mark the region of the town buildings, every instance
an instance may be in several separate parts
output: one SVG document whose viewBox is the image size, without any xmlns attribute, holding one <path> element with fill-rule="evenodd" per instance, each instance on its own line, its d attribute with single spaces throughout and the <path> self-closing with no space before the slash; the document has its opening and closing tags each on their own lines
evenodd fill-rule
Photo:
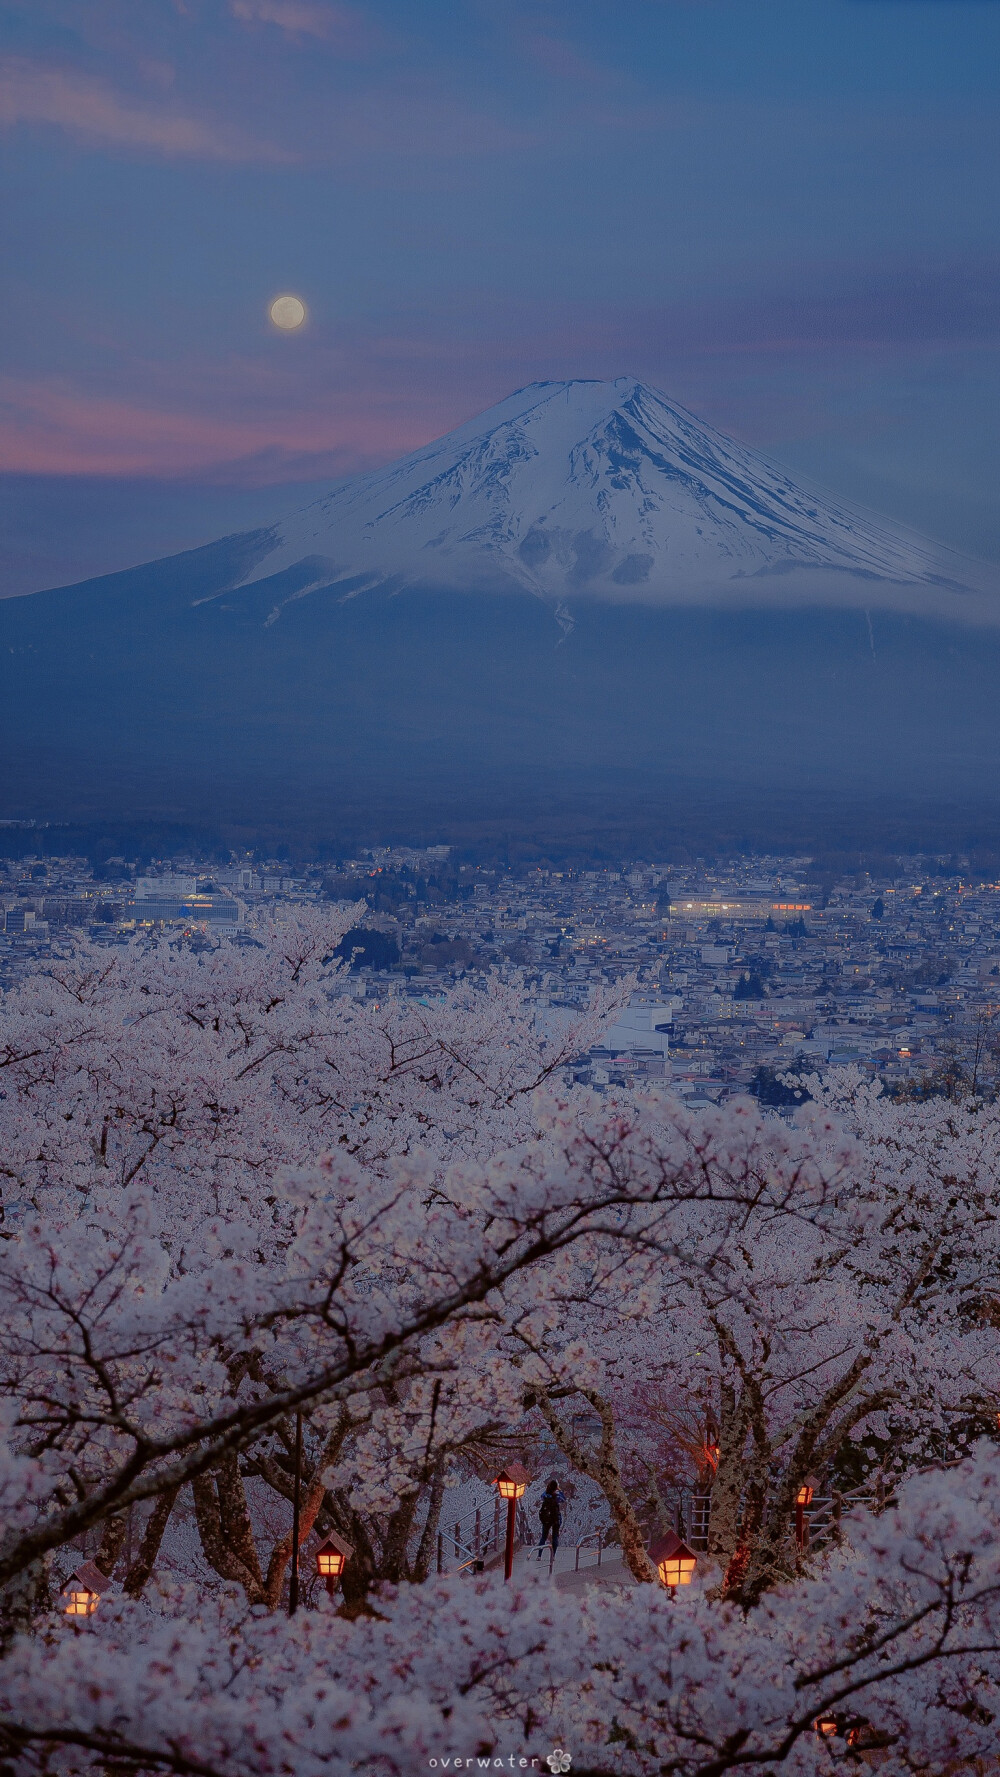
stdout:
<svg viewBox="0 0 1000 1777">
<path fill-rule="evenodd" d="M 900 1092 L 966 1075 L 976 1090 L 991 1090 L 1000 1059 L 1000 887 L 943 858 L 902 859 L 877 871 L 821 869 L 808 857 L 762 857 L 686 867 L 631 860 L 620 867 L 506 869 L 463 862 L 441 847 L 386 849 L 323 867 L 248 861 L 219 869 L 188 859 L 166 860 L 136 878 L 123 862 L 102 866 L 99 881 L 81 858 L 25 858 L 0 871 L 0 979 L 10 981 L 43 961 L 75 929 L 107 944 L 126 944 L 156 932 L 187 943 L 252 942 L 262 920 L 287 917 L 300 906 L 364 901 L 355 924 L 387 935 L 398 951 L 398 965 L 378 970 L 360 958 L 339 980 L 336 991 L 382 999 L 396 994 L 431 1001 L 457 979 L 474 981 L 492 970 L 519 977 L 543 1027 L 554 1031 L 586 1007 L 595 986 L 626 981 L 630 1003 L 610 1019 L 601 1039 L 573 1068 L 574 1077 L 600 1088 L 644 1078 L 667 1079 L 694 1105 L 753 1090 L 777 1108 L 796 1101 L 785 1077 L 851 1064 Z"/>
</svg>

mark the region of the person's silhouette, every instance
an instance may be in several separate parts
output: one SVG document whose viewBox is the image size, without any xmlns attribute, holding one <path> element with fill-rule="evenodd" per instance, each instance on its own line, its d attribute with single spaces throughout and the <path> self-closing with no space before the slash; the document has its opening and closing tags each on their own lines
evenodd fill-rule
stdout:
<svg viewBox="0 0 1000 1777">
<path fill-rule="evenodd" d="M 540 1561 L 546 1544 L 551 1537 L 550 1569 L 557 1553 L 562 1517 L 562 1508 L 567 1497 L 560 1490 L 558 1481 L 554 1478 L 548 1482 L 540 1503 L 539 1512 L 541 1534 L 538 1550 L 538 1558 Z"/>
</svg>

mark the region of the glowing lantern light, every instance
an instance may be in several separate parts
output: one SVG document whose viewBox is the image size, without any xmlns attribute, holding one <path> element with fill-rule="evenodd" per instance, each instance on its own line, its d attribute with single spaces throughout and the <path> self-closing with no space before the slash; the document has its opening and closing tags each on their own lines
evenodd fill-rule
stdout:
<svg viewBox="0 0 1000 1777">
<path fill-rule="evenodd" d="M 328 1593 L 332 1597 L 345 1567 L 353 1552 L 353 1546 L 333 1532 L 331 1533 L 316 1551 L 315 1560 L 318 1575 L 325 1580 Z"/>
<path fill-rule="evenodd" d="M 691 1584 L 697 1563 L 696 1556 L 674 1532 L 669 1532 L 651 1542 L 648 1552 L 649 1557 L 656 1568 L 661 1582 L 672 1592 L 676 1587 Z"/>
<path fill-rule="evenodd" d="M 795 1501 L 795 1531 L 796 1541 L 800 1549 L 804 1549 L 808 1540 L 808 1527 L 805 1513 L 812 1504 L 815 1495 L 816 1477 L 808 1477 L 798 1488 Z"/>
<path fill-rule="evenodd" d="M 99 1603 L 99 1594 L 86 1589 L 74 1589 L 69 1590 L 66 1595 L 68 1600 L 65 1609 L 65 1614 L 72 1616 L 90 1616 L 95 1612 Z"/>
<path fill-rule="evenodd" d="M 513 1565 L 517 1502 L 522 1497 L 532 1477 L 520 1462 L 512 1461 L 496 1478 L 495 1483 L 500 1497 L 507 1502 L 507 1518 L 504 1573 L 505 1582 L 510 1579 Z"/>
<path fill-rule="evenodd" d="M 70 1575 L 63 1590 L 65 1615 L 76 1617 L 90 1617 L 96 1612 L 103 1592 L 109 1589 L 109 1578 L 90 1561 L 84 1563 Z"/>
<path fill-rule="evenodd" d="M 515 1501 L 522 1497 L 530 1480 L 530 1476 L 525 1468 L 518 1462 L 512 1462 L 496 1479 L 495 1484 L 501 1497 L 507 1501 Z"/>
</svg>

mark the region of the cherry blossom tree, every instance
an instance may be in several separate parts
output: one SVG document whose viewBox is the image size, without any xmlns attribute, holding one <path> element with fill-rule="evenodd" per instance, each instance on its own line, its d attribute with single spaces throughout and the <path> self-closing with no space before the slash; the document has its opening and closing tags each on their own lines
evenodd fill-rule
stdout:
<svg viewBox="0 0 1000 1777">
<path fill-rule="evenodd" d="M 905 1141 L 900 1109 L 888 1119 L 896 1138 L 875 1140 L 871 1122 L 888 1114 L 871 1100 L 864 1140 L 847 1141 L 826 1108 L 803 1113 L 795 1135 L 744 1110 L 744 1149 L 732 1142 L 733 1113 L 697 1119 L 662 1096 L 641 1112 L 695 1147 L 713 1179 L 742 1177 L 747 1207 L 737 1218 L 712 1197 L 688 1204 L 683 1219 L 692 1262 L 663 1273 L 657 1301 L 631 1255 L 604 1289 L 571 1290 L 540 1336 L 524 1321 L 517 1328 L 547 1379 L 530 1397 L 569 1462 L 603 1487 L 634 1576 L 652 1579 L 635 1502 L 664 1511 L 656 1480 L 678 1469 L 710 1498 L 709 1553 L 721 1565 L 723 1593 L 750 1602 L 801 1565 L 793 1531 L 796 1495 L 816 1471 L 848 1488 L 879 1470 L 885 1483 L 908 1465 L 961 1452 L 970 1437 L 996 1426 L 1000 1362 L 995 1296 L 1000 1212 L 994 1115 L 945 1128 L 937 1108 L 910 1110 Z M 780 1217 L 769 1192 L 751 1201 L 751 1180 L 776 1175 L 783 1176 Z M 593 1432 L 576 1429 L 566 1412 L 589 1410 Z M 585 1338 L 590 1375 L 581 1375 L 575 1353 Z M 815 1178 L 828 1181 L 819 1214 Z"/>
<path fill-rule="evenodd" d="M 348 911 L 276 929 L 261 952 L 140 946 L 111 961 L 83 946 L 7 997 L 0 1037 L 6 1142 L 0 1274 L 0 1574 L 6 1641 L 0 1661 L 0 1745 L 21 1770 L 131 1767 L 236 1777 L 243 1772 L 412 1771 L 470 1758 L 542 1760 L 555 1742 L 574 1749 L 574 1770 L 707 1777 L 743 1766 L 821 1772 L 851 1732 L 883 1753 L 890 1774 L 982 1756 L 997 1702 L 998 1462 L 992 1446 L 960 1459 L 997 1412 L 997 1113 L 989 1107 L 887 1106 L 869 1093 L 818 1090 L 794 1127 L 745 1103 L 693 1115 L 662 1091 L 614 1098 L 565 1089 L 558 1071 L 593 1025 L 546 1044 L 511 987 L 462 988 L 437 1007 L 357 1004 L 341 994 L 333 948 Z M 603 1489 L 639 1590 L 580 1602 L 543 1585 L 432 1579 L 430 1553 L 445 1483 L 496 1441 L 546 1436 Z M 672 1438 L 671 1461 L 711 1444 L 712 1542 L 698 1585 L 672 1599 L 654 1582 L 640 1511 Z M 305 1609 L 290 1624 L 279 1609 L 292 1548 L 289 1506 L 294 1415 L 306 1419 L 302 1541 L 330 1527 L 348 1531 L 358 1550 L 345 1607 Z M 805 1559 L 790 1534 L 796 1485 L 814 1468 L 884 1475 L 881 1508 Z M 145 1513 L 140 1545 L 93 1620 L 67 1621 L 53 1593 L 83 1533 L 99 1534 L 102 1572 L 118 1571 L 128 1510 Z M 172 1589 L 156 1572 L 160 1543 L 179 1498 L 191 1502 L 204 1562 Z"/>
<path fill-rule="evenodd" d="M 0 1033 L 0 1073 L 6 1140 L 2 1157 L 4 1232 L 20 1254 L 23 1234 L 65 1268 L 78 1250 L 81 1269 L 61 1282 L 58 1312 L 70 1317 L 88 1274 L 117 1306 L 144 1262 L 159 1267 L 157 1290 L 193 1289 L 212 1259 L 267 1296 L 269 1265 L 284 1266 L 297 1218 L 274 1184 L 281 1171 L 327 1150 L 358 1163 L 368 1181 L 383 1180 L 395 1159 L 416 1155 L 427 1173 L 418 1189 L 429 1189 L 446 1166 L 503 1151 L 532 1130 L 532 1096 L 596 1030 L 608 1011 L 603 999 L 555 1041 L 539 1031 L 518 987 L 495 979 L 475 989 L 460 987 L 435 1006 L 360 1001 L 343 993 L 336 943 L 358 910 L 350 907 L 262 929 L 262 946 L 195 952 L 182 945 L 147 941 L 111 958 L 96 946 L 78 944 L 5 998 Z M 241 1580 L 254 1600 L 277 1596 L 290 1550 L 279 1545 L 262 1564 L 255 1554 L 243 1465 L 229 1444 L 194 1482 L 205 1555 L 221 1577 Z M 248 1392 L 282 1394 L 282 1370 L 246 1348 L 241 1327 L 217 1339 L 214 1416 L 240 1424 Z M 268 1412 L 269 1445 L 254 1452 L 257 1478 L 288 1493 L 289 1424 Z M 133 1591 L 148 1579 L 176 1487 L 164 1487 L 126 1582 Z M 120 1556 L 126 1527 L 121 1508 L 108 1520 L 99 1555 L 110 1572 Z M 454 1435 L 427 1455 L 417 1489 L 437 1490 Z M 388 1536 L 394 1555 L 371 1568 L 398 1577 L 399 1538 Z M 355 1407 L 347 1441 L 357 1444 L 370 1420 Z M 330 1433 L 319 1427 L 318 1474 L 331 1460 Z M 184 1348 L 186 1334 L 168 1322 L 155 1339 Z M 441 1380 L 438 1418 L 442 1426 L 453 1383 Z M 153 1367 L 141 1383 L 148 1392 L 159 1372 Z"/>
<path fill-rule="evenodd" d="M 992 1448 L 953 1470 L 909 1479 L 892 1510 L 850 1522 L 844 1545 L 814 1578 L 768 1595 L 750 1611 L 713 1602 L 697 1584 L 671 1598 L 661 1587 L 575 1599 L 532 1577 L 509 1589 L 491 1580 L 446 1580 L 384 1592 L 377 1614 L 352 1621 L 334 1616 L 326 1603 L 291 1620 L 247 1607 L 235 1592 L 209 1599 L 189 1588 L 105 1606 L 90 1620 L 52 1619 L 39 1635 L 19 1638 L 0 1664 L 0 1746 L 19 1770 L 163 1769 L 198 1777 L 304 1777 L 372 1771 L 399 1777 L 426 1770 L 535 1770 L 544 1776 L 553 1746 L 570 1748 L 573 1771 L 592 1777 L 719 1777 L 740 1770 L 786 1771 L 818 1777 L 877 1752 L 879 1769 L 892 1775 L 992 1768 L 1000 1688 L 1000 1468 Z"/>
<path fill-rule="evenodd" d="M 511 1146 L 531 1129 L 531 1094 L 592 1040 L 626 989 L 597 995 L 589 1011 L 556 1036 L 539 1030 L 518 986 L 493 976 L 484 984 L 456 987 L 433 1007 L 397 998 L 360 1001 L 340 991 L 344 967 L 335 948 L 358 908 L 346 907 L 261 928 L 262 945 L 243 949 L 223 943 L 207 953 L 164 941 L 139 942 L 113 954 L 81 941 L 5 995 L 0 1022 L 0 1071 L 6 1138 L 0 1169 L 5 1217 L 69 1189 L 87 1197 L 97 1179 L 125 1187 L 141 1177 L 170 1202 L 179 1227 L 210 1203 L 232 1221 L 241 1202 L 255 1223 L 268 1207 L 268 1181 L 278 1169 L 341 1148 L 375 1172 L 416 1149 L 446 1165 L 460 1158 L 484 1159 Z"/>
</svg>

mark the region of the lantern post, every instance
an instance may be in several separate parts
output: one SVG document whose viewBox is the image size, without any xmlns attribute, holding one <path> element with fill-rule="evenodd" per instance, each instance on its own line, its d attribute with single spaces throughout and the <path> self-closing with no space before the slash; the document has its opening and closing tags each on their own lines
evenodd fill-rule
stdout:
<svg viewBox="0 0 1000 1777">
<path fill-rule="evenodd" d="M 806 1547 L 808 1539 L 808 1527 L 805 1513 L 812 1503 L 815 1491 L 814 1477 L 809 1477 L 798 1487 L 795 1505 L 795 1534 L 798 1547 L 801 1551 Z"/>
<path fill-rule="evenodd" d="M 513 1565 L 517 1502 L 522 1497 L 531 1478 L 528 1472 L 521 1463 L 513 1461 L 497 1477 L 495 1482 L 499 1495 L 507 1504 L 507 1517 L 504 1574 L 505 1583 L 510 1579 Z"/>
<path fill-rule="evenodd" d="M 66 1615 L 73 1617 L 91 1617 L 96 1611 L 103 1593 L 109 1590 L 111 1583 L 107 1576 L 91 1561 L 84 1561 L 68 1578 L 62 1592 L 63 1608 Z"/>
<path fill-rule="evenodd" d="M 293 1504 L 292 1545 L 288 1613 L 290 1617 L 296 1613 L 299 1597 L 299 1559 L 302 1447 L 302 1416 L 299 1410 L 296 1414 L 294 1457 Z"/>
<path fill-rule="evenodd" d="M 653 1540 L 648 1548 L 648 1557 L 656 1568 L 660 1581 L 673 1595 L 677 1587 L 691 1584 L 697 1563 L 695 1554 L 676 1533 L 671 1531 Z"/>
<path fill-rule="evenodd" d="M 332 1598 L 335 1594 L 340 1578 L 347 1563 L 353 1553 L 353 1546 L 332 1531 L 316 1551 L 315 1559 L 318 1576 L 325 1580 L 328 1595 Z"/>
</svg>

